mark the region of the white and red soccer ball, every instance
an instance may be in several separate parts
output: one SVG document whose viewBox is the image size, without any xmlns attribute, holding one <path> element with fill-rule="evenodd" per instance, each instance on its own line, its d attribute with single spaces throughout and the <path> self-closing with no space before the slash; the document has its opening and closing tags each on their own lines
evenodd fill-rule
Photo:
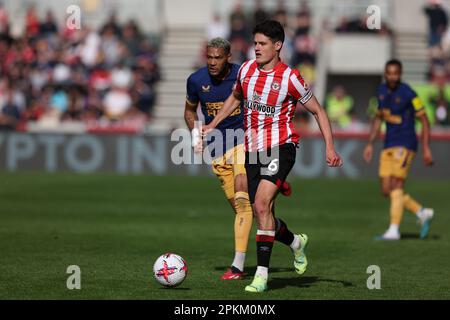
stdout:
<svg viewBox="0 0 450 320">
<path fill-rule="evenodd" d="M 165 253 L 158 258 L 154 264 L 153 269 L 154 277 L 161 285 L 169 287 L 173 287 L 178 285 L 182 283 L 186 277 L 188 270 L 187 265 L 184 259 L 180 256 L 176 254 L 170 253 Z"/>
</svg>

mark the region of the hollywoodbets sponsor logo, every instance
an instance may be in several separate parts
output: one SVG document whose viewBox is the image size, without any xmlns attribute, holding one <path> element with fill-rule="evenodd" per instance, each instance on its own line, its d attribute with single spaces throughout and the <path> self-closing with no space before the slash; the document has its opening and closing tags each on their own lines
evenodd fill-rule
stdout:
<svg viewBox="0 0 450 320">
<path fill-rule="evenodd" d="M 276 106 L 272 106 L 260 103 L 255 101 L 251 101 L 245 100 L 244 102 L 244 106 L 248 109 L 252 111 L 257 111 L 264 114 L 267 117 L 274 117 L 276 112 Z"/>
</svg>

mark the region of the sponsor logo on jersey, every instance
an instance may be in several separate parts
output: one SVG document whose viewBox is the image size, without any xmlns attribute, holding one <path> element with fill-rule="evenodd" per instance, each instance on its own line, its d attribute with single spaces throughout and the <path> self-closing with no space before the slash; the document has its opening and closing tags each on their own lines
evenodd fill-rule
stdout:
<svg viewBox="0 0 450 320">
<path fill-rule="evenodd" d="M 204 86 L 206 85 L 202 85 L 202 90 L 205 94 L 206 93 L 210 92 L 210 85 Z"/>
<path fill-rule="evenodd" d="M 281 90 L 280 89 L 280 83 L 275 81 L 272 83 L 271 89 L 272 87 L 272 90 L 277 91 Z"/>
<path fill-rule="evenodd" d="M 253 101 L 256 102 L 260 102 L 261 98 L 261 96 L 256 93 L 254 93 L 253 96 Z"/>
<path fill-rule="evenodd" d="M 223 106 L 224 103 L 222 102 L 206 102 L 206 109 L 207 115 L 211 117 L 215 117 Z M 241 108 L 236 108 L 230 116 L 236 116 L 241 114 Z"/>
<path fill-rule="evenodd" d="M 276 112 L 276 106 L 272 106 L 260 103 L 258 102 L 260 101 L 252 101 L 244 100 L 244 105 L 248 110 L 257 112 L 262 113 L 267 117 L 274 117 L 274 116 Z"/>
</svg>

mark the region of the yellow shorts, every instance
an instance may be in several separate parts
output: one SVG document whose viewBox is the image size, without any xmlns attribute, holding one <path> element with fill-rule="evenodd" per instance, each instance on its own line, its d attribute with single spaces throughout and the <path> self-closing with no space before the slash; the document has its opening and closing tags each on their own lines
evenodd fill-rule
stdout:
<svg viewBox="0 0 450 320">
<path fill-rule="evenodd" d="M 234 181 L 236 176 L 240 174 L 246 174 L 245 165 L 245 157 L 244 146 L 245 145 L 241 144 L 227 151 L 226 154 L 213 160 L 212 165 L 213 171 L 220 180 L 222 184 L 222 188 L 226 195 L 227 199 L 230 199 L 234 198 L 235 191 L 234 188 Z"/>
<path fill-rule="evenodd" d="M 391 176 L 405 179 L 407 176 L 411 166 L 412 161 L 415 155 L 415 152 L 404 147 L 393 147 L 385 149 L 381 152 L 380 158 L 379 175 L 382 178 Z"/>
</svg>

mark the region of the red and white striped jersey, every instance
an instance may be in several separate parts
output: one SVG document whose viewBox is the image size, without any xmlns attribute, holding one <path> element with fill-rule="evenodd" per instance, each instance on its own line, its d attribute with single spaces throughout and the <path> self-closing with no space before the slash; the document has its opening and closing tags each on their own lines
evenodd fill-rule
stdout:
<svg viewBox="0 0 450 320">
<path fill-rule="evenodd" d="M 298 143 L 299 137 L 295 130 L 292 122 L 297 102 L 305 103 L 312 97 L 312 93 L 301 76 L 298 70 L 292 69 L 287 65 L 280 61 L 273 70 L 269 71 L 259 70 L 256 60 L 251 60 L 244 63 L 240 68 L 234 90 L 238 94 L 243 97 L 244 105 L 244 113 L 245 147 L 246 151 L 260 151 L 287 143 Z"/>
</svg>

